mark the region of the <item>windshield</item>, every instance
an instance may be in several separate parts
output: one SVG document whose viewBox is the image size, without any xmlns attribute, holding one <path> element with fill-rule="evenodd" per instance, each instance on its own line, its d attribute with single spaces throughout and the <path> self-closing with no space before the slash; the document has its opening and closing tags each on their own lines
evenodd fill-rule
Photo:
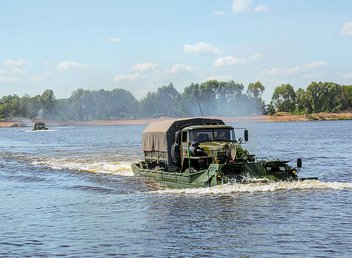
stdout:
<svg viewBox="0 0 352 258">
<path fill-rule="evenodd" d="M 229 128 L 218 128 L 216 129 L 208 128 L 206 129 L 202 129 L 190 131 L 190 138 L 191 142 L 199 142 L 218 141 L 235 141 L 235 137 L 234 130 Z"/>
</svg>

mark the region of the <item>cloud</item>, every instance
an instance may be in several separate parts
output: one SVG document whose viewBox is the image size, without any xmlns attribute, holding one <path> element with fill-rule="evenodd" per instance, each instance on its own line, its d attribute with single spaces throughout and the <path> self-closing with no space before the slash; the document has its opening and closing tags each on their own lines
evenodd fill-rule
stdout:
<svg viewBox="0 0 352 258">
<path fill-rule="evenodd" d="M 57 65 L 56 69 L 61 72 L 72 70 L 77 70 L 90 68 L 93 66 L 89 64 L 82 64 L 77 62 L 71 61 L 65 61 Z"/>
<path fill-rule="evenodd" d="M 315 69 L 321 67 L 323 67 L 327 65 L 327 62 L 325 61 L 316 61 L 312 62 L 309 63 L 305 64 L 304 63 L 304 67 L 308 69 Z"/>
<path fill-rule="evenodd" d="M 185 53 L 190 54 L 220 54 L 224 51 L 220 49 L 211 45 L 212 44 L 201 42 L 198 43 L 194 45 L 186 44 L 183 47 Z"/>
<path fill-rule="evenodd" d="M 238 14 L 238 13 L 247 12 L 263 13 L 271 11 L 270 10 L 270 9 L 267 5 L 261 4 L 263 5 L 259 5 L 253 8 L 252 5 L 252 0 L 234 0 L 232 4 L 232 7 L 233 13 Z"/>
<path fill-rule="evenodd" d="M 15 83 L 20 81 L 20 79 L 16 77 L 16 75 L 12 73 L 12 72 L 5 69 L 0 69 L 0 83 Z"/>
<path fill-rule="evenodd" d="M 222 81 L 229 81 L 233 79 L 233 76 L 229 75 L 212 75 L 208 77 L 205 81 L 213 80 Z"/>
<path fill-rule="evenodd" d="M 22 66 L 27 63 L 27 61 L 23 59 L 16 60 L 18 61 L 7 59 L 9 60 L 5 60 L 4 63 L 6 66 L 13 67 L 17 67 Z"/>
<path fill-rule="evenodd" d="M 148 70 L 152 70 L 156 69 L 159 65 L 156 63 L 140 63 L 136 64 L 131 68 L 136 71 L 143 72 Z"/>
<path fill-rule="evenodd" d="M 341 35 L 346 36 L 352 36 L 352 22 L 348 22 L 344 24 L 341 29 Z"/>
<path fill-rule="evenodd" d="M 247 62 L 245 58 L 240 58 L 232 56 L 224 56 L 226 57 L 221 57 L 215 60 L 213 64 L 214 67 L 229 66 L 234 65 L 245 64 Z"/>
<path fill-rule="evenodd" d="M 46 77 L 42 76 L 32 76 L 30 79 L 30 81 L 35 82 L 42 82 L 46 81 Z"/>
<path fill-rule="evenodd" d="M 108 42 L 111 43 L 117 43 L 121 40 L 117 37 L 112 37 L 108 39 Z"/>
<path fill-rule="evenodd" d="M 230 56 L 221 57 L 217 59 L 213 62 L 213 66 L 215 67 L 230 66 L 237 65 L 241 65 L 246 64 L 250 62 L 255 62 L 260 60 L 263 58 L 262 55 L 258 54 L 254 54 L 249 57 L 250 58 L 245 58 Z"/>
<path fill-rule="evenodd" d="M 264 5 L 260 5 L 256 6 L 253 10 L 253 12 L 258 13 L 262 13 L 269 12 L 270 10 L 268 6 Z"/>
<path fill-rule="evenodd" d="M 27 71 L 23 69 L 16 68 L 12 68 L 11 71 L 12 74 L 15 75 L 22 75 L 27 73 Z"/>
<path fill-rule="evenodd" d="M 342 76 L 342 78 L 347 79 L 352 79 L 352 74 L 346 74 Z"/>
<path fill-rule="evenodd" d="M 137 81 L 143 79 L 144 77 L 137 73 L 133 74 L 125 74 L 117 75 L 114 79 L 115 82 L 128 81 Z"/>
<path fill-rule="evenodd" d="M 17 61 L 15 60 L 8 59 L 4 61 L 4 65 L 7 67 L 3 69 L 0 69 L 0 83 L 15 83 L 19 82 L 23 79 L 25 74 L 27 74 L 27 71 L 23 69 L 23 65 L 27 63 L 27 61 L 23 59 L 18 59 Z"/>
<path fill-rule="evenodd" d="M 189 72 L 187 73 L 194 71 L 195 69 L 190 66 L 185 65 L 181 64 L 176 64 L 168 71 L 172 74 L 177 74 L 183 72 Z"/>
<path fill-rule="evenodd" d="M 308 63 L 301 65 L 297 65 L 292 67 L 286 68 L 279 68 L 265 69 L 262 71 L 262 75 L 265 76 L 278 77 L 285 76 L 302 75 L 305 77 L 311 77 L 316 74 L 312 73 L 306 73 L 315 70 L 316 70 L 327 65 L 327 62 L 323 61 L 316 61 Z"/>
<path fill-rule="evenodd" d="M 213 15 L 216 16 L 221 16 L 225 15 L 225 12 L 220 10 L 217 10 L 213 12 Z"/>
<path fill-rule="evenodd" d="M 251 7 L 252 1 L 253 0 L 234 0 L 232 4 L 232 9 L 234 13 L 237 13 L 249 11 Z"/>
<path fill-rule="evenodd" d="M 300 67 L 298 66 L 293 66 L 295 67 L 287 68 L 279 68 L 265 69 L 262 71 L 262 75 L 267 76 L 277 77 L 278 76 L 288 76 L 298 74 L 300 70 Z"/>
<path fill-rule="evenodd" d="M 263 56 L 260 54 L 254 54 L 248 58 L 249 61 L 254 62 L 258 61 L 263 59 Z"/>
</svg>

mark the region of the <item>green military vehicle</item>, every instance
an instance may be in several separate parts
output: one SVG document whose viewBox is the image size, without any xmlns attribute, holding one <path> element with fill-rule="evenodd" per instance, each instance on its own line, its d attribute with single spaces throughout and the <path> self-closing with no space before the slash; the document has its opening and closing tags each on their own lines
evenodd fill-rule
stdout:
<svg viewBox="0 0 352 258">
<path fill-rule="evenodd" d="M 33 131 L 48 130 L 48 129 L 45 124 L 44 122 L 40 121 L 36 122 L 33 124 L 33 129 L 32 129 Z"/>
<path fill-rule="evenodd" d="M 172 188 L 184 188 L 213 186 L 230 183 L 238 182 L 242 183 L 261 180 L 265 181 L 274 180 L 295 180 L 318 179 L 316 178 L 299 178 L 297 174 L 302 164 L 302 159 L 297 159 L 297 168 L 289 166 L 287 160 L 283 161 L 279 160 L 258 160 L 254 155 L 249 153 L 240 146 L 248 141 L 248 130 L 244 128 L 237 128 L 227 125 L 220 119 L 200 118 L 189 118 L 187 119 L 174 119 L 155 122 L 149 124 L 144 131 L 142 137 L 142 146 L 144 153 L 144 159 L 132 164 L 132 170 L 137 175 L 150 178 L 162 183 Z M 236 138 L 235 132 L 241 134 L 241 137 Z"/>
</svg>

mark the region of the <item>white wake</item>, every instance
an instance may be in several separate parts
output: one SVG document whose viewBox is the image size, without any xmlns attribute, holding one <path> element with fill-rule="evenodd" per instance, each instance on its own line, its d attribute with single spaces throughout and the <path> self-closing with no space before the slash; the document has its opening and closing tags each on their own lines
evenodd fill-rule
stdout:
<svg viewBox="0 0 352 258">
<path fill-rule="evenodd" d="M 99 161 L 95 161 L 83 159 L 54 158 L 43 158 L 41 159 L 37 159 L 31 162 L 34 165 L 44 166 L 59 170 L 66 169 L 72 170 L 80 172 L 84 172 L 101 173 L 118 175 L 125 176 L 134 176 L 133 172 L 131 168 L 131 163 L 127 162 L 119 162 Z"/>
<path fill-rule="evenodd" d="M 178 189 L 169 189 L 154 191 L 154 192 L 163 194 L 167 193 L 176 194 L 196 194 L 200 195 L 211 194 L 226 194 L 246 192 L 246 193 L 263 192 L 271 192 L 283 190 L 308 190 L 331 189 L 339 190 L 346 189 L 352 189 L 352 183 L 336 182 L 321 182 L 317 180 L 309 180 L 305 181 L 284 181 L 261 183 L 256 183 L 240 184 L 240 183 L 220 185 L 219 186 L 202 188 Z"/>
</svg>

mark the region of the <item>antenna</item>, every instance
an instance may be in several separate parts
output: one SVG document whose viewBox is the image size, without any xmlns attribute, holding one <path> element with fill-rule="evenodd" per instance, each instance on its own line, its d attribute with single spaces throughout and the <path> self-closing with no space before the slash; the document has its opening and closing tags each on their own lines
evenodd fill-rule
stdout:
<svg viewBox="0 0 352 258">
<path fill-rule="evenodd" d="M 195 93 L 198 104 L 201 114 L 203 121 L 203 126 L 204 126 L 203 130 L 205 130 L 205 122 L 202 110 L 199 99 L 197 94 L 197 90 L 195 90 Z"/>
<path fill-rule="evenodd" d="M 198 104 L 201 114 L 202 118 L 204 118 L 202 110 L 199 99 L 197 94 L 197 90 L 195 90 L 195 94 Z"/>
</svg>

